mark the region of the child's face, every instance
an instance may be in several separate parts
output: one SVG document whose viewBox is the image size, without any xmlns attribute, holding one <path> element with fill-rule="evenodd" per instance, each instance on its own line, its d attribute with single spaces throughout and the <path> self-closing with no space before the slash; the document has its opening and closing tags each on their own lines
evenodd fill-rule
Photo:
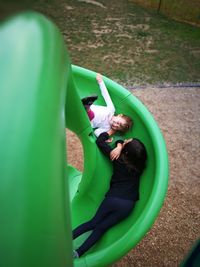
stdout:
<svg viewBox="0 0 200 267">
<path fill-rule="evenodd" d="M 114 130 L 119 131 L 125 128 L 127 124 L 125 119 L 123 118 L 119 115 L 115 116 L 113 116 L 110 121 L 111 128 Z"/>
</svg>

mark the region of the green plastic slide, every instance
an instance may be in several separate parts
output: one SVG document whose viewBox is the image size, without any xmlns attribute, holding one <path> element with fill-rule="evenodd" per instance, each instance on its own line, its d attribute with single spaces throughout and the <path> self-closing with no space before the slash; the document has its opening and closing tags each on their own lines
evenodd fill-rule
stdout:
<svg viewBox="0 0 200 267">
<path fill-rule="evenodd" d="M 0 30 L 0 143 L 0 266 L 5 267 L 73 266 L 71 236 L 71 224 L 68 200 L 68 184 L 65 178 L 66 171 L 65 138 L 65 124 L 64 120 L 67 77 L 66 73 L 70 68 L 70 64 L 67 58 L 65 45 L 58 29 L 43 16 L 33 13 L 26 13 L 10 19 L 2 24 Z"/>
<path fill-rule="evenodd" d="M 104 157 L 95 144 L 95 137 L 86 113 L 80 99 L 94 93 L 99 95 L 96 104 L 105 104 L 101 96 L 95 77 L 95 72 L 76 66 L 71 66 L 65 45 L 62 36 L 54 24 L 40 14 L 33 12 L 28 12 L 10 19 L 2 24 L 0 30 L 0 129 L 0 214 L 1 218 L 0 231 L 0 245 L 1 251 L 0 266 L 9 267 L 35 267 L 42 266 L 65 267 L 107 266 L 119 259 L 135 246 L 140 241 L 150 228 L 158 215 L 166 194 L 168 181 L 168 159 L 165 143 L 161 133 L 153 117 L 141 102 L 128 91 L 108 78 L 103 77 L 116 108 L 117 113 L 123 113 L 132 117 L 135 124 L 132 132 L 127 133 L 126 137 L 137 137 L 144 142 L 148 153 L 148 162 L 147 167 L 141 179 L 140 194 L 140 199 L 131 215 L 125 220 L 108 231 L 99 242 L 82 257 L 73 261 L 72 256 L 72 246 L 76 247 L 83 242 L 89 233 L 85 234 L 77 239 L 72 243 L 72 229 L 93 216 L 108 189 L 111 172 L 111 163 Z M 84 169 L 83 174 L 66 163 L 66 155 L 65 126 L 74 132 L 79 138 L 82 144 L 84 153 Z"/>
<path fill-rule="evenodd" d="M 147 167 L 141 179 L 140 194 L 140 199 L 131 215 L 125 220 L 108 231 L 103 237 L 85 256 L 75 260 L 75 266 L 107 266 L 124 255 L 139 242 L 151 227 L 158 214 L 163 202 L 167 188 L 168 180 L 168 162 L 165 144 L 161 133 L 155 121 L 152 116 L 141 102 L 128 91 L 104 76 L 104 80 L 112 98 L 118 113 L 123 113 L 131 116 L 134 120 L 135 125 L 132 132 L 127 133 L 126 137 L 136 137 L 144 142 L 148 153 L 148 162 Z M 108 188 L 111 174 L 111 167 L 109 162 L 100 152 L 95 144 L 95 139 L 91 127 L 77 129 L 78 126 L 75 121 L 71 128 L 79 137 L 82 143 L 84 152 L 84 171 L 82 177 L 79 173 L 74 174 L 77 183 L 74 182 L 74 177 L 70 177 L 71 198 L 72 206 L 72 222 L 74 227 L 91 218 L 95 212 L 104 195 Z M 98 86 L 95 79 L 96 73 L 76 66 L 73 66 L 73 75 L 78 94 L 81 98 L 91 94 L 97 93 L 99 96 L 97 104 L 104 104 L 103 100 L 100 94 Z M 89 234 L 85 234 L 74 242 L 75 249 Z M 77 105 L 77 114 L 75 118 L 80 110 Z M 80 111 L 84 114 L 84 110 Z"/>
</svg>

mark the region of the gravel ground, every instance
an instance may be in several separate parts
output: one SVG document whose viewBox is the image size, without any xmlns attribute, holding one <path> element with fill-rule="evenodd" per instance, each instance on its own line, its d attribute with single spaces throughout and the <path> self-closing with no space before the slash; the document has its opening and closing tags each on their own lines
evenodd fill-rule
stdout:
<svg viewBox="0 0 200 267">
<path fill-rule="evenodd" d="M 193 244 L 200 236 L 200 175 L 200 162 L 199 164 L 200 154 L 200 88 L 148 88 L 134 90 L 131 92 L 142 101 L 153 115 L 158 123 L 166 141 L 169 156 L 170 172 L 168 192 L 164 204 L 158 217 L 152 228 L 140 243 L 118 262 L 112 265 L 112 267 L 127 267 L 131 266 L 138 267 L 162 267 L 166 266 L 173 267 L 178 266 L 190 249 Z M 81 145 L 76 136 L 68 131 L 68 162 L 82 171 L 83 165 L 83 161 Z"/>
</svg>

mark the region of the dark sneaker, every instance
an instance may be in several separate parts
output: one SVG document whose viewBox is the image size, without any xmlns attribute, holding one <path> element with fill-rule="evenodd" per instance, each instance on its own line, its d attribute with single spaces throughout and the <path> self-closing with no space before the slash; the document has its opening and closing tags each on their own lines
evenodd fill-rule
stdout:
<svg viewBox="0 0 200 267">
<path fill-rule="evenodd" d="M 78 252 L 75 250 L 73 250 L 73 258 L 79 258 Z"/>
<path fill-rule="evenodd" d="M 94 101 L 98 99 L 98 96 L 96 95 L 92 95 L 94 96 L 89 96 L 82 99 L 82 102 L 84 106 L 88 106 L 92 105 Z"/>
</svg>

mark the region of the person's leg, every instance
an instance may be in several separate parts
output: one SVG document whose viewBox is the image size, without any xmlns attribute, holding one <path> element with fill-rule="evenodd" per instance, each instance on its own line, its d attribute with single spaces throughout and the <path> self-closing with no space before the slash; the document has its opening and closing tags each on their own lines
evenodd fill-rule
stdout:
<svg viewBox="0 0 200 267">
<path fill-rule="evenodd" d="M 98 96 L 96 95 L 91 95 L 93 96 L 89 96 L 81 99 L 82 102 L 85 107 L 89 107 L 88 106 L 90 107 L 93 103 L 94 101 L 98 99 Z"/>
<path fill-rule="evenodd" d="M 121 221 L 129 215 L 133 208 L 134 204 L 132 201 L 120 199 L 118 198 L 113 198 L 109 197 L 106 202 L 107 208 L 110 212 L 104 217 L 104 220 L 100 220 L 98 224 L 96 226 L 91 234 L 80 247 L 76 250 L 78 253 L 79 257 L 85 253 L 88 250 L 101 238 L 104 233 L 114 225 L 115 225 Z"/>
<path fill-rule="evenodd" d="M 82 102 L 88 115 L 90 121 L 94 119 L 95 115 L 94 113 L 90 108 L 93 103 L 93 102 L 99 97 L 95 95 L 93 96 L 86 97 L 82 99 Z"/>
<path fill-rule="evenodd" d="M 110 213 L 110 208 L 108 204 L 107 206 L 107 198 L 105 198 L 100 205 L 96 213 L 92 219 L 82 224 L 73 230 L 73 239 L 74 239 L 86 232 L 91 230 L 94 229 L 97 224 L 104 219 L 105 216 L 109 213 Z"/>
</svg>

